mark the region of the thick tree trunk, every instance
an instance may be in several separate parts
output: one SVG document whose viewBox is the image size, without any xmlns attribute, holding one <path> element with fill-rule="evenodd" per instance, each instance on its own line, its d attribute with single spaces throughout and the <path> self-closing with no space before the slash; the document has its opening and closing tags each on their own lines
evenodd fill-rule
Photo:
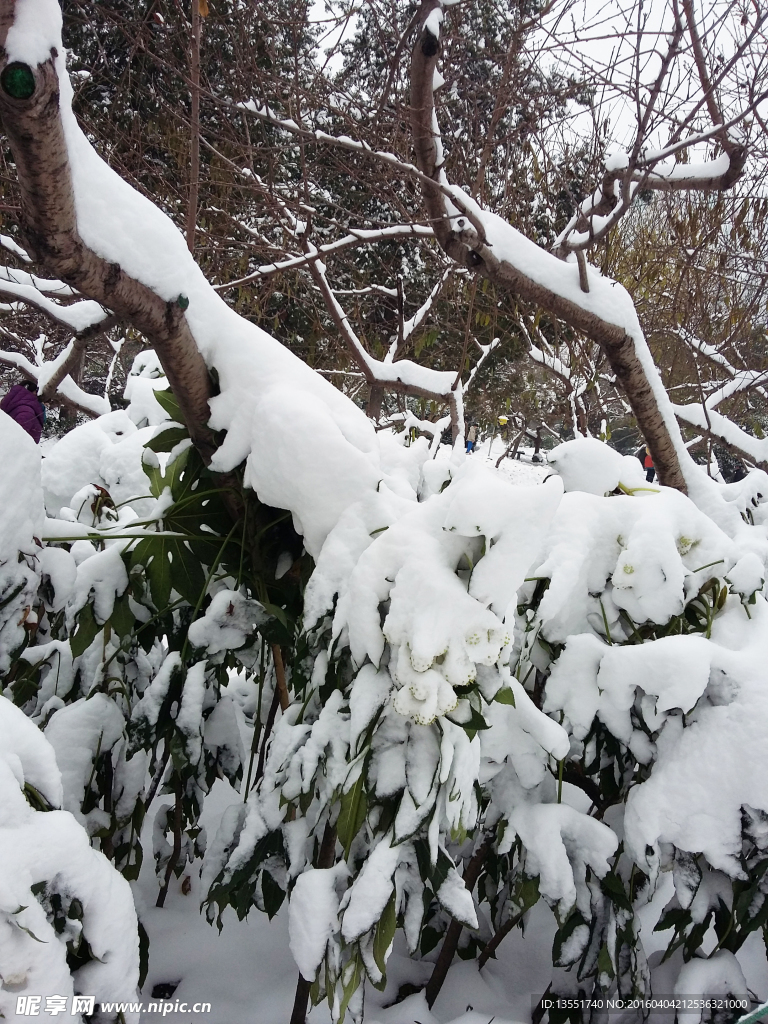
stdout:
<svg viewBox="0 0 768 1024">
<path fill-rule="evenodd" d="M 50 272 L 88 297 L 93 298 L 138 329 L 155 349 L 179 404 L 191 437 L 207 463 L 217 446 L 207 425 L 209 414 L 208 400 L 212 393 L 210 376 L 183 314 L 188 299 L 181 295 L 176 302 L 166 302 L 153 291 L 89 249 L 78 232 L 69 160 L 59 107 L 59 84 L 53 58 L 31 69 L 35 89 L 28 98 L 16 98 L 0 86 L 0 116 L 16 164 L 21 195 L 20 225 L 30 254 Z M 0 46 L 4 44 L 14 5 L 5 0 L 0 17 Z M 5 65 L 5 59 L 0 66 L 0 81 Z"/>
<path fill-rule="evenodd" d="M 371 383 L 369 387 L 369 396 L 367 406 L 367 416 L 377 423 L 381 416 L 383 399 L 383 386 L 378 383 Z"/>
</svg>

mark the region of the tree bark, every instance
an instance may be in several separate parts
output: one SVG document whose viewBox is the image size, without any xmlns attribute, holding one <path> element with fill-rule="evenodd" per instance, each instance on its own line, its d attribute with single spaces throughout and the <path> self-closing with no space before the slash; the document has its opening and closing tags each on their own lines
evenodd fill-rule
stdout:
<svg viewBox="0 0 768 1024">
<path fill-rule="evenodd" d="M 45 384 L 40 397 L 42 401 L 49 401 L 55 397 L 56 391 L 61 382 L 76 369 L 83 359 L 90 342 L 104 334 L 120 321 L 115 317 L 109 317 L 75 335 L 70 353 Z M 77 383 L 81 383 L 78 378 Z"/>
<path fill-rule="evenodd" d="M 378 423 L 381 415 L 383 399 L 383 385 L 371 382 L 369 388 L 369 396 L 367 406 L 367 413 L 368 417 Z"/>
<path fill-rule="evenodd" d="M 472 231 L 462 229 L 462 218 L 458 218 L 455 230 L 446 214 L 443 194 L 438 185 L 441 168 L 437 161 L 438 152 L 435 125 L 433 79 L 440 51 L 440 40 L 424 25 L 428 15 L 440 6 L 440 0 L 423 0 L 420 19 L 421 27 L 412 56 L 411 75 L 411 130 L 417 165 L 420 171 L 435 182 L 434 186 L 422 181 L 424 203 L 437 240 L 447 255 L 463 266 L 546 310 L 599 344 L 624 391 L 651 452 L 661 483 L 686 493 L 687 489 L 674 445 L 650 384 L 636 353 L 633 339 L 622 329 L 532 279 L 511 263 L 497 258 L 474 224 Z"/>
<path fill-rule="evenodd" d="M 207 425 L 212 387 L 208 372 L 183 313 L 188 298 L 180 295 L 176 302 L 166 302 L 148 287 L 128 275 L 118 264 L 111 264 L 87 247 L 78 232 L 70 166 L 60 111 L 59 83 L 54 64 L 55 51 L 50 59 L 31 69 L 36 86 L 29 99 L 14 98 L 0 87 L 0 116 L 17 168 L 21 197 L 20 225 L 30 254 L 47 270 L 88 297 L 99 302 L 141 332 L 156 351 L 179 405 L 190 435 L 207 464 L 217 446 Z M 4 46 L 6 33 L 13 20 L 14 3 L 4 2 L 0 16 L 0 45 Z M 0 75 L 8 62 L 6 56 L 0 63 Z"/>
<path fill-rule="evenodd" d="M 290 1024 L 306 1024 L 310 992 L 312 983 L 306 980 L 303 976 L 299 975 L 296 988 L 294 1003 L 290 1019 Z"/>
</svg>

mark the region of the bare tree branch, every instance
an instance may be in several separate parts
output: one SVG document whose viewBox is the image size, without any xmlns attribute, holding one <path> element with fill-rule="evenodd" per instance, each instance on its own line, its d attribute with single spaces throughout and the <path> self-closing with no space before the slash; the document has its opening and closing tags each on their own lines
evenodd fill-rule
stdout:
<svg viewBox="0 0 768 1024">
<path fill-rule="evenodd" d="M 500 256 L 459 218 L 454 228 L 441 186 L 442 150 L 435 117 L 433 83 L 440 47 L 439 25 L 443 15 L 440 0 L 424 0 L 421 7 L 420 30 L 412 56 L 411 89 L 411 116 L 412 134 L 418 168 L 427 179 L 423 187 L 425 205 L 439 244 L 452 259 L 553 314 L 600 344 L 629 400 L 634 414 L 650 448 L 661 482 L 685 492 L 686 486 L 675 447 L 651 386 L 636 352 L 633 339 L 620 327 L 606 320 L 597 313 L 528 275 L 522 267 Z M 449 191 L 453 200 L 459 189 Z"/>
<path fill-rule="evenodd" d="M 21 195 L 21 228 L 30 254 L 58 277 L 135 326 L 155 348 L 176 397 L 193 441 L 208 462 L 216 447 L 207 423 L 209 417 L 208 400 L 211 394 L 211 379 L 185 318 L 186 297 L 179 296 L 177 302 L 166 302 L 116 264 L 109 263 L 86 246 L 78 231 L 68 154 L 59 107 L 59 84 L 53 56 L 32 70 L 35 87 L 30 98 L 17 99 L 0 89 L 0 115 L 16 163 Z M 13 19 L 16 4 L 8 0 L 0 5 L 0 45 L 5 45 L 5 34 Z"/>
</svg>

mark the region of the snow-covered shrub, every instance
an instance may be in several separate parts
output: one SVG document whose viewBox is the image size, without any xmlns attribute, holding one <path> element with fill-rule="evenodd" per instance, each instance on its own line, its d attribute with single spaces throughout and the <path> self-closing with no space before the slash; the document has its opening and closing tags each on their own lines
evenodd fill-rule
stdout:
<svg viewBox="0 0 768 1024">
<path fill-rule="evenodd" d="M 0 859 L 2 866 L 0 893 L 0 1011 L 6 1018 L 15 1015 L 17 995 L 28 993 L 40 997 L 88 992 L 99 1000 L 134 999 L 139 978 L 139 948 L 136 917 L 129 885 L 100 852 L 91 848 L 87 834 L 72 814 L 62 809 L 63 786 L 53 747 L 34 724 L 4 696 L 0 696 Z M 138 1014 L 126 1013 L 126 1021 L 138 1021 Z"/>
<path fill-rule="evenodd" d="M 723 964 L 763 922 L 768 801 L 762 755 L 766 540 L 741 512 L 730 535 L 676 490 L 645 486 L 630 463 L 597 442 L 572 442 L 552 454 L 553 476 L 540 486 L 520 487 L 458 453 L 428 460 L 425 444 L 391 436 L 382 444 L 389 476 L 342 514 L 320 548 L 314 571 L 281 513 L 253 499 L 236 528 L 214 480 L 189 442 L 171 393 L 153 387 L 151 399 L 163 414 L 126 458 L 123 502 L 112 502 L 100 456 L 99 484 L 84 484 L 78 469 L 81 449 L 65 439 L 49 455 L 65 479 L 71 454 L 73 489 L 62 504 L 49 488 L 49 519 L 26 517 L 25 604 L 35 628 L 17 630 L 7 651 L 5 694 L 45 731 L 63 778 L 62 805 L 127 879 L 136 877 L 142 861 L 141 826 L 157 792 L 174 796 L 154 815 L 152 848 L 162 903 L 171 878 L 200 864 L 210 920 L 230 905 L 243 917 L 253 906 L 273 916 L 288 896 L 291 949 L 315 1001 L 328 997 L 336 1019 L 361 1019 L 365 978 L 380 987 L 398 927 L 414 957 L 431 959 L 460 922 L 459 955 L 485 960 L 541 899 L 557 920 L 551 992 L 649 994 L 652 977 L 639 936 L 636 910 L 655 898 L 661 871 L 673 871 L 676 895 L 659 924 L 672 930 L 669 951 L 696 965 L 711 925 Z M 209 843 L 199 823 L 206 794 L 220 775 L 248 798 L 228 811 Z M 60 894 L 43 887 L 35 895 L 48 916 L 60 914 Z M 110 421 L 96 428 L 112 450 Z M 31 523 L 49 539 L 39 548 Z"/>
<path fill-rule="evenodd" d="M 291 949 L 315 1001 L 327 994 L 335 1017 L 361 1019 L 363 979 L 380 986 L 398 926 L 414 956 L 429 955 L 454 919 L 465 926 L 462 955 L 485 958 L 540 898 L 548 902 L 556 917 L 552 993 L 649 995 L 651 976 L 635 920 L 636 909 L 654 898 L 661 871 L 674 870 L 677 894 L 659 926 L 674 929 L 667 954 L 681 947 L 686 964 L 699 957 L 705 932 L 713 924 L 721 952 L 735 953 L 754 929 L 763 927 L 767 768 L 758 736 L 764 725 L 765 603 L 755 544 L 766 546 L 747 529 L 731 538 L 679 492 L 642 486 L 619 456 L 619 475 L 564 494 L 557 477 L 536 488 L 513 487 L 489 469 L 464 464 L 446 487 L 415 504 L 384 489 L 348 509 L 326 542 L 305 596 L 305 619 L 315 667 L 275 729 L 262 777 L 245 806 L 230 813 L 207 855 L 204 876 L 211 884 L 209 916 L 231 903 L 242 916 L 253 903 L 271 915 L 289 894 Z M 474 896 L 463 884 L 460 868 L 480 859 Z"/>
<path fill-rule="evenodd" d="M 14 651 L 26 643 L 30 633 L 36 629 L 37 615 L 35 608 L 39 576 L 40 535 L 42 531 L 43 513 L 39 450 L 28 434 L 4 412 L 0 412 L 0 449 L 6 454 L 0 479 L 0 675 L 8 672 Z"/>
<path fill-rule="evenodd" d="M 56 808 L 67 805 L 55 751 L 38 727 L 4 696 L 0 694 L 0 843 L 3 868 L 0 937 L 0 1013 L 15 1013 L 16 993 L 30 992 L 35 995 L 66 995 L 87 990 L 102 999 L 134 997 L 139 973 L 138 934 L 132 897 L 127 884 L 101 854 L 91 849 L 86 832 L 77 821 L 80 808 L 74 806 L 75 816 Z M 43 549 L 37 534 L 42 533 L 43 510 L 39 452 L 27 435 L 4 414 L 0 414 L 0 442 L 4 451 L 2 552 L 5 569 L 2 631 L 0 635 L 0 664 L 7 685 L 9 669 L 20 667 L 19 650 L 45 631 L 45 601 L 38 602 L 39 579 L 76 582 L 64 552 L 54 557 L 55 549 Z M 40 652 L 40 647 L 29 646 L 21 655 Z M 78 756 L 84 752 L 67 747 L 66 754 Z M 67 651 L 63 660 L 71 666 L 71 653 Z M 12 681 L 5 693 L 15 692 Z"/>
<path fill-rule="evenodd" d="M 150 398 L 134 385 L 128 390 L 141 401 L 125 413 L 109 414 L 69 433 L 52 448 L 42 465 L 49 516 L 44 527 L 39 451 L 15 423 L 0 415 L 0 425 L 13 435 L 3 450 L 20 449 L 4 480 L 14 493 L 3 543 L 10 553 L 4 564 L 20 566 L 8 574 L 8 626 L 1 635 L 5 694 L 42 730 L 54 749 L 63 781 L 63 804 L 126 878 L 136 879 L 142 862 L 141 829 L 146 812 L 157 792 L 175 795 L 171 814 L 162 808 L 154 824 L 154 853 L 161 889 L 205 848 L 205 835 L 199 824 L 204 795 L 219 775 L 238 785 L 247 766 L 233 700 L 227 690 L 232 670 L 246 673 L 267 703 L 275 690 L 272 644 L 291 649 L 299 610 L 278 597 L 297 590 L 295 576 L 275 581 L 275 564 L 287 555 L 279 528 L 285 515 L 253 501 L 248 510 L 261 545 L 261 563 L 245 560 L 242 533 L 235 534 L 220 495 L 178 420 L 178 407 L 168 391 L 152 391 L 157 424 L 137 430 L 132 420 L 144 417 Z M 115 503 L 106 487 L 105 454 L 118 451 L 123 434 L 140 442 L 126 448 L 119 481 L 121 502 Z M 136 361 L 142 371 L 155 365 L 151 355 Z M 100 459 L 87 461 L 92 447 Z M 147 380 L 165 386 L 153 373 Z"/>
</svg>

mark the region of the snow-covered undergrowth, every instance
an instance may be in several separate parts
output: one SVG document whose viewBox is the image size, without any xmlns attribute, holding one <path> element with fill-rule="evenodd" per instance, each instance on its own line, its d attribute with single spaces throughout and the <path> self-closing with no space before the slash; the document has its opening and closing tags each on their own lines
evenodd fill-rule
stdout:
<svg viewBox="0 0 768 1024">
<path fill-rule="evenodd" d="M 75 582 L 74 560 L 60 548 L 42 546 L 43 509 L 39 451 L 24 430 L 2 413 L 0 427 L 4 469 L 0 482 L 0 588 L 1 600 L 0 657 L 5 695 L 0 696 L 0 979 L 0 1012 L 8 1019 L 16 1014 L 16 994 L 28 992 L 42 997 L 87 992 L 100 1000 L 132 997 L 139 979 L 137 921 L 129 885 L 102 854 L 90 846 L 88 834 L 79 822 L 81 801 L 73 798 L 92 769 L 91 752 L 70 747 L 79 737 L 67 728 L 63 750 L 57 752 L 54 735 L 47 737 L 7 696 L 18 696 L 12 681 L 20 664 L 12 654 L 26 643 L 34 644 L 41 612 L 37 592 L 42 572 L 59 572 L 64 562 L 72 563 L 71 582 Z M 97 694 L 91 710 L 103 709 L 102 719 L 116 716 L 122 733 L 122 717 L 107 696 Z M 75 760 L 80 760 L 80 773 L 73 769 Z M 72 716 L 75 704 L 64 711 Z"/>
<path fill-rule="evenodd" d="M 552 451 L 550 480 L 514 484 L 488 462 L 404 433 L 376 432 L 361 411 L 269 337 L 231 312 L 205 282 L 171 223 L 112 174 L 91 149 L 68 108 L 69 84 L 59 57 L 63 108 L 81 235 L 94 249 L 171 300 L 188 299 L 187 321 L 220 386 L 210 423 L 227 434 L 209 469 L 203 466 L 151 353 L 139 357 L 128 385 L 129 406 L 70 432 L 40 460 L 36 448 L 0 413 L 0 436 L 11 497 L 2 503 L 0 655 L 4 713 L 25 721 L 1 747 L 3 826 L 17 852 L 54 833 L 49 850 L 8 857 L 0 972 L 7 992 L 37 994 L 36 964 L 50 955 L 65 985 L 115 1000 L 138 983 L 138 937 L 124 879 L 137 880 L 144 860 L 154 859 L 160 908 L 179 877 L 198 876 L 206 915 L 226 928 L 233 915 L 286 913 L 289 949 L 316 1005 L 326 997 L 333 1020 L 365 1018 L 365 987 L 385 989 L 392 951 L 418 965 L 412 985 L 427 982 L 439 951 L 453 944 L 476 974 L 511 932 L 545 916 L 552 931 L 550 994 L 649 995 L 653 980 L 642 919 L 661 917 L 668 993 L 746 995 L 739 955 L 765 929 L 768 912 L 768 745 L 765 473 L 722 488 L 687 460 L 690 497 L 645 484 L 640 467 L 594 439 L 577 439 Z M 26 0 L 8 37 L 9 59 L 36 63 L 60 46 L 58 4 Z M 234 523 L 214 475 L 241 465 L 249 497 Z M 206 798 L 218 779 L 240 792 L 209 837 L 203 825 Z M 51 941 L 34 946 L 39 927 Z"/>
<path fill-rule="evenodd" d="M 395 480 L 348 506 L 328 535 L 304 592 L 303 619 L 231 575 L 242 551 L 229 552 L 221 511 L 173 416 L 174 404 L 150 352 L 138 360 L 127 391 L 140 399 L 68 434 L 44 458 L 1 416 L 28 510 L 3 532 L 27 587 L 3 652 L 10 666 L 5 692 L 46 734 L 39 742 L 58 762 L 69 829 L 93 837 L 128 879 L 141 870 L 144 811 L 155 813 L 151 840 L 160 888 L 175 875 L 199 872 L 210 919 L 257 908 L 273 916 L 289 894 L 288 942 L 301 974 L 330 999 L 333 1018 L 364 1015 L 364 978 L 381 987 L 398 928 L 424 982 L 451 918 L 462 922 L 461 956 L 480 956 L 493 938 L 551 908 L 554 934 L 552 991 L 648 993 L 651 976 L 637 923 L 672 871 L 675 893 L 665 913 L 679 970 L 719 945 L 711 970 L 762 927 L 768 768 L 766 754 L 764 528 L 746 524 L 731 538 L 680 493 L 647 485 L 632 464 L 596 440 L 571 441 L 551 453 L 548 480 L 533 466 L 528 484 L 512 484 L 485 459 L 393 435 L 384 442 Z M 229 804 L 208 843 L 201 822 L 206 795 L 217 776 L 249 796 Z M 759 480 L 749 478 L 723 497 L 760 522 Z M 110 501 L 104 467 L 117 467 L 126 487 L 120 509 Z M 470 894 L 460 874 L 483 846 L 479 885 Z M 289 704 L 281 713 L 274 647 L 284 658 Z M 154 777 L 177 803 L 150 808 Z M 100 467 L 95 484 L 83 486 L 82 466 Z M 41 896 L 41 912 L 55 928 L 55 912 Z M 733 959 L 734 995 L 746 985 Z M 127 443 L 139 434 L 151 447 Z"/>
</svg>

